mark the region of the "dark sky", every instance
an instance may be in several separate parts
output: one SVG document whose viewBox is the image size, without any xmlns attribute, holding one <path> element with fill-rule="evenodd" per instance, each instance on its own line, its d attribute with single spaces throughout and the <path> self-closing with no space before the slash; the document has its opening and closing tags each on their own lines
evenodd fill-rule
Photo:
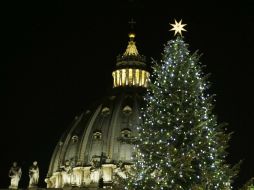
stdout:
<svg viewBox="0 0 254 190">
<path fill-rule="evenodd" d="M 184 33 L 185 41 L 190 44 L 191 51 L 198 50 L 203 54 L 201 61 L 206 66 L 205 73 L 211 73 L 210 80 L 212 84 L 211 91 L 216 94 L 216 104 L 215 111 L 219 121 L 229 123 L 228 130 L 234 132 L 228 150 L 229 154 L 227 159 L 230 164 L 235 164 L 240 160 L 244 160 L 239 175 L 235 183 L 237 187 L 254 175 L 254 150 L 253 135 L 254 101 L 253 97 L 254 67 L 254 6 L 250 1 L 222 4 L 218 1 L 208 1 L 203 4 L 191 2 L 187 4 L 184 2 L 166 1 L 125 0 L 120 2 L 104 1 L 9 1 L 1 6 L 3 15 L 1 25 L 2 33 L 2 59 L 0 72 L 1 80 L 1 122 L 0 145 L 1 149 L 0 164 L 0 187 L 8 187 L 9 181 L 7 174 L 13 161 L 17 159 L 23 170 L 23 175 L 20 183 L 23 188 L 28 186 L 28 167 L 34 159 L 38 161 L 41 171 L 40 186 L 45 187 L 44 180 L 52 152 L 59 138 L 71 122 L 74 117 L 96 100 L 106 95 L 112 86 L 112 80 L 111 73 L 114 68 L 116 56 L 124 51 L 127 45 L 129 28 L 128 22 L 132 16 L 137 23 L 135 27 L 137 46 L 140 53 L 147 56 L 149 66 L 151 58 L 159 60 L 165 43 L 173 38 L 173 33 L 168 31 L 170 29 L 169 22 L 173 23 L 174 19 L 183 19 L 188 31 Z"/>
</svg>

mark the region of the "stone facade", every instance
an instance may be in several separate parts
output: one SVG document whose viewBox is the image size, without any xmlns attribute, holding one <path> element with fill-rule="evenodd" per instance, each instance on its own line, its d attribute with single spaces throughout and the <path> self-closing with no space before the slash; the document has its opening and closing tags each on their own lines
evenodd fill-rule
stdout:
<svg viewBox="0 0 254 190">
<path fill-rule="evenodd" d="M 134 39 L 136 34 L 129 34 L 130 40 L 129 44 L 124 54 L 117 57 L 117 62 L 115 70 L 113 72 L 113 89 L 109 96 L 103 99 L 86 111 L 75 117 L 75 118 L 69 129 L 63 134 L 54 150 L 51 160 L 46 180 L 47 188 L 81 187 L 98 187 L 102 182 L 105 187 L 110 186 L 114 180 L 116 175 L 124 178 L 131 173 L 132 158 L 134 154 L 134 147 L 133 143 L 137 135 L 137 127 L 140 123 L 140 110 L 143 101 L 142 96 L 148 83 L 149 72 L 146 70 L 145 57 L 140 55 L 137 50 Z"/>
</svg>

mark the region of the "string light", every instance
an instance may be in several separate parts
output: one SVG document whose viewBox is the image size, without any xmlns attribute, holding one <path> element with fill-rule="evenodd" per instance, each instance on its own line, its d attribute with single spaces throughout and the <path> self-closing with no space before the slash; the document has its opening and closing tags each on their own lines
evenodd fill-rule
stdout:
<svg viewBox="0 0 254 190">
<path fill-rule="evenodd" d="M 199 62 L 199 57 L 196 53 L 192 54 L 188 51 L 188 46 L 180 35 L 174 40 L 170 40 L 165 47 L 160 64 L 153 65 L 153 72 L 145 99 L 146 105 L 142 110 L 141 125 L 137 128 L 139 133 L 138 145 L 135 147 L 136 151 L 135 161 L 136 175 L 128 179 L 128 184 L 126 189 L 136 190 L 141 189 L 147 190 L 156 189 L 194 189 L 198 187 L 202 187 L 202 189 L 227 190 L 232 189 L 230 182 L 234 173 L 228 166 L 224 164 L 224 159 L 226 154 L 225 150 L 227 143 L 228 135 L 223 133 L 221 127 L 217 123 L 216 118 L 212 113 L 213 108 L 212 103 L 214 101 L 206 91 L 208 89 L 206 78 L 201 70 L 201 66 Z"/>
</svg>

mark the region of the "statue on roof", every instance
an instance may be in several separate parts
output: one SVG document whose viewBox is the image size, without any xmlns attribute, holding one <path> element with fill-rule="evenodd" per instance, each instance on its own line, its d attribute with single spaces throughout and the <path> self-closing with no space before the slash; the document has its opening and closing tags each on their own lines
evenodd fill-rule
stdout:
<svg viewBox="0 0 254 190">
<path fill-rule="evenodd" d="M 9 176 L 11 179 L 11 180 L 10 184 L 9 189 L 18 189 L 18 185 L 22 174 L 21 167 L 20 168 L 17 164 L 17 162 L 13 162 L 13 164 L 9 171 Z"/>
<path fill-rule="evenodd" d="M 32 162 L 34 163 L 29 167 L 29 179 L 30 177 L 29 184 L 29 188 L 37 187 L 37 186 L 39 179 L 39 168 L 37 164 L 38 164 L 37 161 Z"/>
<path fill-rule="evenodd" d="M 73 169 L 71 165 L 69 160 L 66 160 L 64 165 L 60 167 L 62 175 L 63 182 L 63 186 L 70 186 L 71 184 L 73 173 Z"/>
</svg>

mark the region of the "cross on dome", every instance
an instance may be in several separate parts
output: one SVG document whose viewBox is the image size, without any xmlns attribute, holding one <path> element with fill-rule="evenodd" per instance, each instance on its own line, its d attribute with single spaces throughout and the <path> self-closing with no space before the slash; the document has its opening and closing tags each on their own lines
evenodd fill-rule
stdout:
<svg viewBox="0 0 254 190">
<path fill-rule="evenodd" d="M 132 30 L 134 27 L 134 26 L 136 23 L 133 19 L 132 17 L 131 19 L 128 23 L 130 24 Z"/>
</svg>

